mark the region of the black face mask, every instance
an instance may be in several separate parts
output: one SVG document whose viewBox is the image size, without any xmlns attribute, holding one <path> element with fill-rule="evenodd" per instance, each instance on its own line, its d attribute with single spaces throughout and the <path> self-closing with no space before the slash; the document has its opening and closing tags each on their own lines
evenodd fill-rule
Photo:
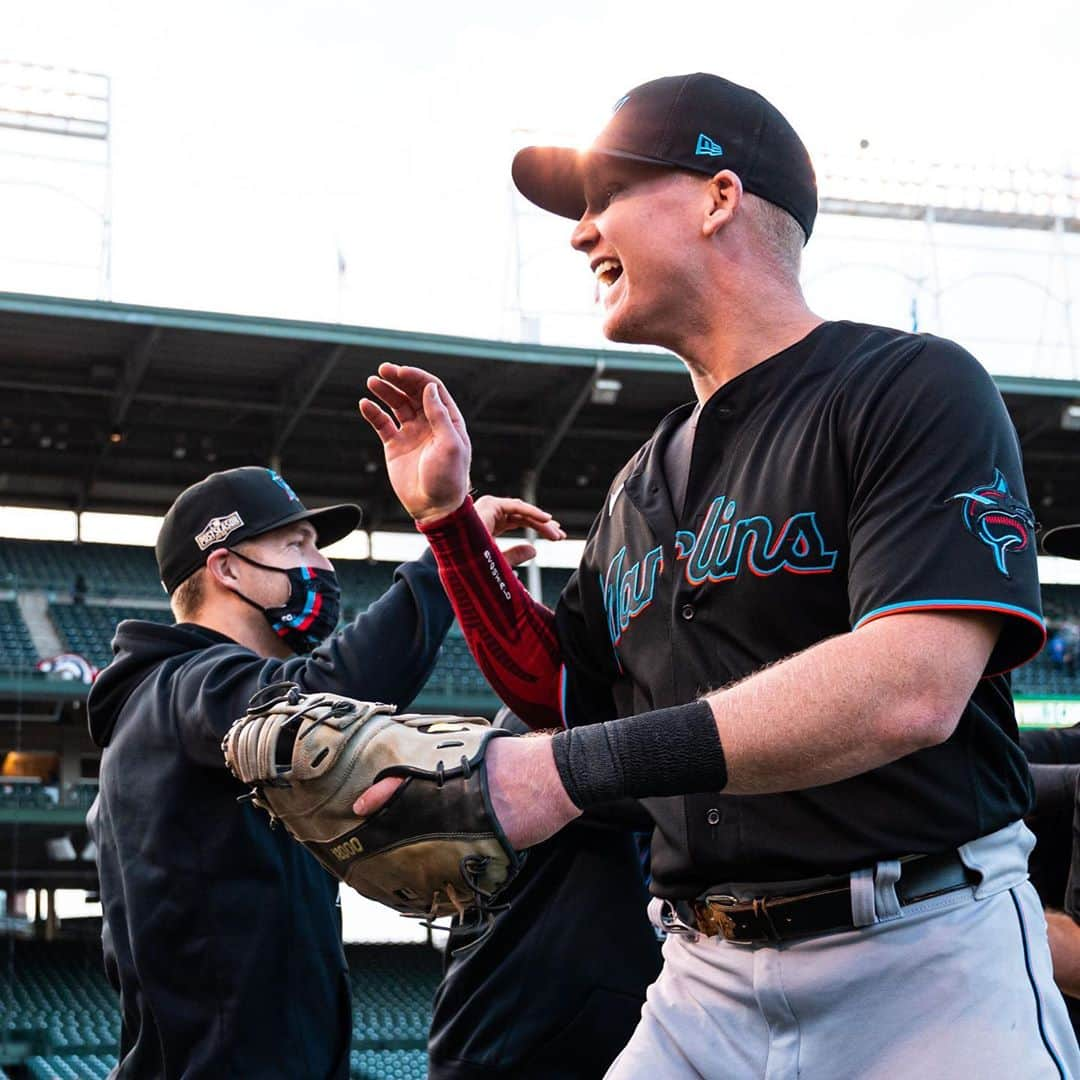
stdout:
<svg viewBox="0 0 1080 1080">
<path fill-rule="evenodd" d="M 290 595 L 284 605 L 265 608 L 238 592 L 238 596 L 263 613 L 274 633 L 286 643 L 293 652 L 303 655 L 310 652 L 332 634 L 339 620 L 341 590 L 334 571 L 302 566 L 287 568 L 273 567 L 256 561 L 230 548 L 231 554 L 256 567 L 284 574 L 289 578 Z"/>
</svg>

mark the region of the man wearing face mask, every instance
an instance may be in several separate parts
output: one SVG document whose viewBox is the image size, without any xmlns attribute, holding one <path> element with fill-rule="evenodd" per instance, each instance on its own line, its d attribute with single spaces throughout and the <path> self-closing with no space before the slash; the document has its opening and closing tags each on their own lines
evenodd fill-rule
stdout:
<svg viewBox="0 0 1080 1080">
<path fill-rule="evenodd" d="M 306 692 L 326 691 L 407 706 L 428 679 L 452 615 L 430 558 L 400 566 L 390 589 L 354 622 L 335 633 L 341 596 L 332 565 L 320 551 L 357 527 L 361 510 L 349 504 L 308 511 L 279 474 L 259 466 L 215 473 L 179 494 L 163 521 L 156 548 L 159 570 L 177 622 L 171 626 L 139 621 L 121 622 L 113 643 L 114 659 L 95 682 L 87 702 L 91 734 L 101 750 L 100 794 L 87 817 L 98 852 L 106 971 L 121 998 L 122 1028 L 116 1077 L 347 1078 L 351 1037 L 350 995 L 337 906 L 337 883 L 282 829 L 269 829 L 264 814 L 237 800 L 245 788 L 225 770 L 220 740 L 255 692 L 276 681 L 294 681 Z M 530 524 L 554 539 L 559 531 L 546 514 L 516 500 L 490 500 L 487 507 L 502 529 Z M 530 553 L 519 546 L 517 562 Z"/>
</svg>

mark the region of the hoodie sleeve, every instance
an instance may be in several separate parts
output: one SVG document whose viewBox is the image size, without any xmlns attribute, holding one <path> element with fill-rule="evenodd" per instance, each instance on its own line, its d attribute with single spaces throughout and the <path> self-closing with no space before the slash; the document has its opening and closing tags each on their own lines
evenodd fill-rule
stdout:
<svg viewBox="0 0 1080 1080">
<path fill-rule="evenodd" d="M 393 585 L 363 613 L 310 654 L 282 660 L 261 657 L 238 645 L 213 646 L 196 654 L 181 667 L 171 681 L 172 710 L 181 744 L 192 759 L 212 767 L 224 766 L 220 744 L 231 723 L 244 712 L 252 695 L 263 687 L 278 681 L 294 681 L 306 692 L 325 691 L 407 707 L 424 686 L 436 662 L 440 648 L 453 617 L 430 552 L 419 560 L 398 567 Z"/>
</svg>

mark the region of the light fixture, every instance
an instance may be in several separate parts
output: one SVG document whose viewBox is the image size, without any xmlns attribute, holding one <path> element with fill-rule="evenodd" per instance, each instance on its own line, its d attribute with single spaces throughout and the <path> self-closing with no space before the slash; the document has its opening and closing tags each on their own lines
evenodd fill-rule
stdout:
<svg viewBox="0 0 1080 1080">
<path fill-rule="evenodd" d="M 594 382 L 590 400 L 592 404 L 601 405 L 614 405 L 622 388 L 621 381 L 611 378 L 597 378 Z"/>
</svg>

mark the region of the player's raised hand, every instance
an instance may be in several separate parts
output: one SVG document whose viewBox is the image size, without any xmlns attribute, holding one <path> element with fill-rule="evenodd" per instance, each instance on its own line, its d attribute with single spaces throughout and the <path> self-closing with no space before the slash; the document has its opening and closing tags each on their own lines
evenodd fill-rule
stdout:
<svg viewBox="0 0 1080 1080">
<path fill-rule="evenodd" d="M 463 418 L 452 398 L 440 380 L 422 369 L 385 363 L 378 368 L 378 375 L 367 378 L 367 389 L 384 404 L 389 414 L 368 398 L 359 400 L 360 412 L 377 433 L 383 445 L 391 485 L 405 509 L 418 521 L 433 520 L 452 512 L 460 506 L 468 493 L 471 446 Z"/>
<path fill-rule="evenodd" d="M 532 528 L 544 539 L 555 541 L 565 539 L 566 535 L 557 521 L 547 512 L 521 499 L 485 495 L 476 500 L 475 510 L 493 537 L 498 537 L 514 529 Z M 521 542 L 503 550 L 503 554 L 509 564 L 515 567 L 535 557 L 536 549 L 529 542 Z"/>
</svg>

